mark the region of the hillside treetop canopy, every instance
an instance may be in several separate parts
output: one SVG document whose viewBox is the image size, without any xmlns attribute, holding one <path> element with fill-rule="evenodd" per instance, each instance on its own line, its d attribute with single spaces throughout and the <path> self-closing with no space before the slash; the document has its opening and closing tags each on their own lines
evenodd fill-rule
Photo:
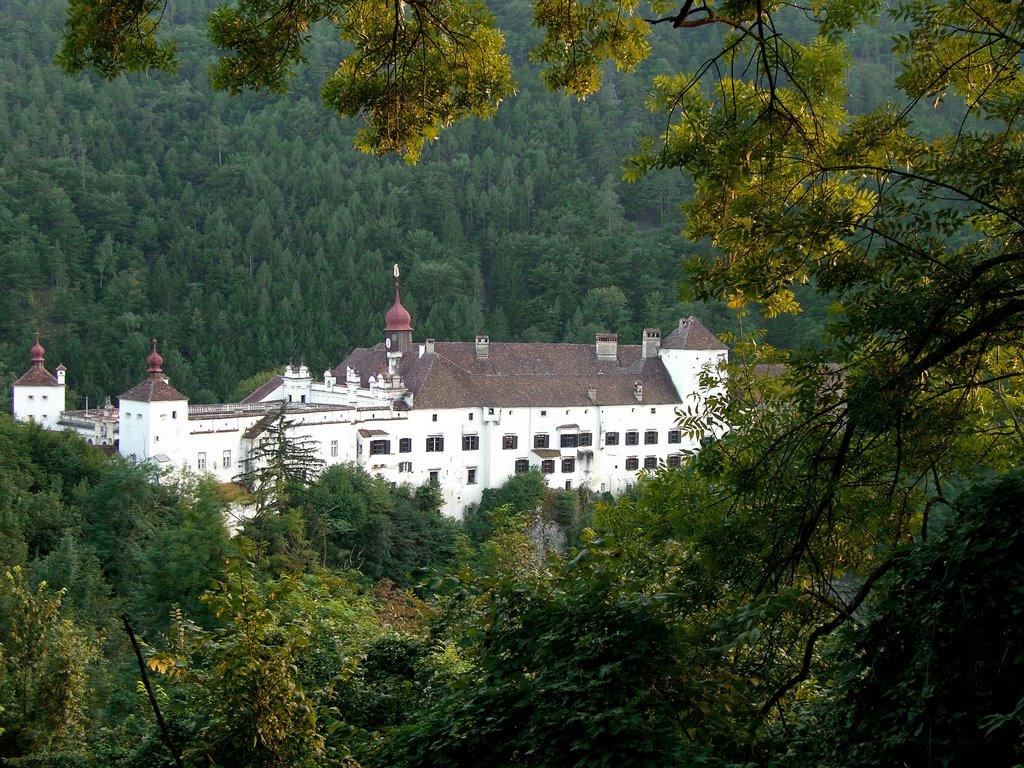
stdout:
<svg viewBox="0 0 1024 768">
<path fill-rule="evenodd" d="M 348 52 L 321 89 L 324 102 L 343 116 L 361 116 L 367 125 L 356 140 L 362 150 L 379 154 L 398 152 L 415 162 L 426 140 L 436 138 L 442 129 L 469 115 L 489 117 L 516 88 L 503 38 L 485 4 L 460 0 L 240 0 L 220 6 L 209 14 L 209 39 L 224 52 L 211 74 L 214 88 L 235 92 L 248 89 L 284 92 L 303 57 L 313 24 L 326 20 L 338 30 Z M 630 70 L 650 53 L 648 37 L 654 25 L 668 23 L 678 28 L 718 24 L 763 45 L 773 28 L 772 15 L 789 3 L 742 0 L 702 3 L 654 0 L 644 7 L 635 0 L 554 1 L 534 0 L 534 24 L 546 34 L 530 55 L 542 68 L 541 76 L 547 85 L 583 98 L 601 88 L 601 66 L 609 60 L 622 70 Z M 159 29 L 167 0 L 69 0 L 66 34 L 57 61 L 67 72 L 93 71 L 106 78 L 151 69 L 176 70 L 176 43 Z M 832 28 L 853 23 L 877 11 L 877 2 L 861 3 L 838 0 L 818 9 L 819 20 Z"/>
</svg>

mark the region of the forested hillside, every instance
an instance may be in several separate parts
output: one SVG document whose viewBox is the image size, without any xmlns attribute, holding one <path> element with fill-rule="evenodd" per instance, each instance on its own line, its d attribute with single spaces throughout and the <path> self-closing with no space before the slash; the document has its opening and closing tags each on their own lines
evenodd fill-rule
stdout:
<svg viewBox="0 0 1024 768">
<path fill-rule="evenodd" d="M 662 127 L 642 106 L 653 73 L 695 67 L 712 51 L 712 33 L 688 37 L 685 47 L 667 30 L 656 36 L 655 55 L 630 76 L 607 70 L 608 86 L 586 102 L 545 90 L 526 56 L 537 36 L 529 3 L 512 0 L 495 8 L 515 63 L 519 89 L 491 121 L 471 120 L 455 126 L 427 148 L 417 166 L 361 154 L 352 147 L 357 122 L 339 119 L 319 103 L 320 80 L 337 59 L 337 44 L 327 29 L 315 29 L 313 52 L 289 95 L 228 95 L 210 90 L 207 73 L 216 56 L 202 34 L 209 2 L 172 2 L 164 17 L 183 54 L 178 77 L 157 73 L 104 82 L 92 76 L 69 77 L 53 67 L 67 5 L 59 0 L 13 0 L 0 6 L 0 260 L 5 278 L 0 294 L 0 383 L 22 373 L 35 328 L 41 331 L 51 364 L 64 361 L 73 393 L 96 404 L 103 395 L 117 395 L 138 380 L 150 337 L 157 336 L 175 385 L 197 402 L 228 399 L 239 381 L 303 355 L 316 371 L 336 364 L 351 347 L 378 341 L 393 261 L 403 268 L 403 300 L 413 313 L 418 338 L 466 339 L 482 331 L 499 340 L 591 340 L 596 331 L 614 331 L 633 344 L 644 326 L 666 326 L 693 312 L 718 333 L 735 327 L 723 306 L 679 302 L 681 259 L 701 247 L 684 241 L 678 204 L 690 194 L 686 175 L 676 170 L 650 174 L 636 184 L 622 182 L 622 165 L 641 137 Z M 883 98 L 881 72 L 892 65 L 884 33 L 864 30 L 851 99 L 862 107 Z M 800 321 L 779 321 L 773 341 L 786 347 L 814 340 L 828 301 L 819 300 Z"/>
<path fill-rule="evenodd" d="M 441 517 L 437 487 L 393 487 L 351 465 L 314 475 L 301 441 L 285 439 L 242 489 L 104 458 L 74 436 L 0 418 L 0 763 L 12 766 L 330 768 L 548 768 L 1010 766 L 1024 763 L 1024 648 L 1022 644 L 1024 373 L 1024 4 L 1018 0 L 822 0 L 809 8 L 787 0 L 725 0 L 644 7 L 661 19 L 621 26 L 631 3 L 536 3 L 546 29 L 531 32 L 526 5 L 496 6 L 523 84 L 491 123 L 459 122 L 412 167 L 355 155 L 350 131 L 312 98 L 333 45 L 319 26 L 296 89 L 285 97 L 227 99 L 207 91 L 199 7 L 169 6 L 164 18 L 183 42 L 181 76 L 66 80 L 48 67 L 61 22 L 57 5 L 3 4 L 2 234 L 5 374 L 16 371 L 35 325 L 91 398 L 135 380 L 150 332 L 163 338 L 172 380 L 196 399 L 225 396 L 242 376 L 300 354 L 316 369 L 376 334 L 393 258 L 405 267 L 405 292 L 421 335 L 457 336 L 485 328 L 498 338 L 585 337 L 604 325 L 625 335 L 693 308 L 719 331 L 734 322 L 718 302 L 804 315 L 813 321 L 768 329 L 781 343 L 818 342 L 791 354 L 746 333 L 735 340 L 729 367 L 703 375 L 707 396 L 676 414 L 678 427 L 702 446 L 676 465 L 647 469 L 622 497 L 597 499 L 585 488 L 551 491 L 535 471 L 489 491 L 461 523 Z M 643 41 L 648 23 L 663 38 L 635 80 L 612 75 L 597 97 L 581 105 L 537 90 L 524 63 L 531 35 L 555 32 L 543 64 L 608 60 Z M 343 24 L 374 8 L 398 51 L 399 33 L 424 26 L 409 4 L 238 0 L 254 16 L 300 12 Z M 477 29 L 460 0 L 421 0 L 431 34 Z M 559 526 L 568 551 L 543 551 L 535 534 Z M 677 274 L 709 305 L 678 306 Z M 632 151 L 632 188 L 618 182 L 619 156 Z M 687 244 L 677 233 L 675 199 L 685 200 Z M 893 34 L 898 62 L 888 56 L 879 17 Z M 115 7 L 99 0 L 69 0 L 80 11 Z M 125 628 L 132 624 L 143 640 L 139 663 Z M 638 106 L 649 82 L 656 118 Z M 252 518 L 236 520 L 238 501 L 252 501 Z M 579 10 L 594 11 L 592 29 L 575 24 Z"/>
<path fill-rule="evenodd" d="M 676 304 L 680 258 L 690 246 L 679 238 L 678 202 L 687 192 L 683 175 L 669 172 L 630 186 L 620 181 L 622 160 L 645 125 L 641 105 L 648 79 L 613 77 L 612 86 L 587 103 L 547 92 L 524 66 L 518 95 L 504 104 L 496 119 L 459 125 L 427 149 L 419 166 L 363 155 L 352 147 L 356 123 L 337 119 L 320 105 L 315 62 L 286 97 L 245 95 L 235 98 L 209 90 L 207 71 L 215 56 L 201 36 L 207 3 L 174 2 L 167 16 L 182 47 L 192 46 L 177 77 L 156 74 L 104 83 L 90 76 L 68 77 L 52 66 L 63 24 L 64 2 L 16 0 L 0 8 L 0 259 L 3 265 L 0 360 L 10 374 L 20 374 L 34 327 L 41 330 L 51 363 L 65 362 L 73 390 L 92 399 L 120 393 L 138 379 L 150 336 L 158 336 L 174 383 L 197 402 L 229 398 L 239 380 L 303 355 L 316 371 L 336 364 L 351 347 L 378 341 L 393 260 L 404 269 L 403 300 L 414 315 L 418 337 L 461 339 L 486 331 L 495 339 L 591 339 L 594 330 L 614 330 L 633 341 L 645 325 L 668 323 L 691 308 Z M 511 49 L 522 64 L 531 33 L 529 5 L 511 2 L 504 12 Z M 328 34 L 316 37 L 316 55 L 328 65 L 335 47 Z"/>
</svg>

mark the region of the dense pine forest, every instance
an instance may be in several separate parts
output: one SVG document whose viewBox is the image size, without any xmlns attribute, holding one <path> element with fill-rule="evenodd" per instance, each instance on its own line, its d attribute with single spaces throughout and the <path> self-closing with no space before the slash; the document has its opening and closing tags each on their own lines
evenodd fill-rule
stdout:
<svg viewBox="0 0 1024 768">
<path fill-rule="evenodd" d="M 68 77 L 54 68 L 65 4 L 19 2 L 3 4 L 0 119 L 0 241 L 4 270 L 0 365 L 19 376 L 35 329 L 40 329 L 53 363 L 64 361 L 75 393 L 92 401 L 124 391 L 138 379 L 150 336 L 158 336 L 174 384 L 196 402 L 227 400 L 241 380 L 303 356 L 316 371 L 336 364 L 352 347 L 378 342 L 393 261 L 403 268 L 405 302 L 415 318 L 417 337 L 464 340 L 484 331 L 497 340 L 592 340 L 594 331 L 612 330 L 636 344 L 644 325 L 669 324 L 695 309 L 678 304 L 679 263 L 689 246 L 681 237 L 677 203 L 686 195 L 686 179 L 675 171 L 629 186 L 621 180 L 623 159 L 655 118 L 645 119 L 642 104 L 649 77 L 615 77 L 611 87 L 587 103 L 547 92 L 527 65 L 520 74 L 519 94 L 504 104 L 495 120 L 461 124 L 428 148 L 418 166 L 363 155 L 352 146 L 357 124 L 334 117 L 319 104 L 318 80 L 335 51 L 328 35 L 317 35 L 309 69 L 287 97 L 218 94 L 209 89 L 208 69 L 216 54 L 201 38 L 207 3 L 174 2 L 166 14 L 176 37 L 192 45 L 177 77 L 156 74 L 103 83 L 92 76 Z M 532 36 L 527 3 L 499 8 L 513 53 L 522 65 Z M 725 317 L 706 317 L 726 331 Z"/>
<path fill-rule="evenodd" d="M 459 120 L 426 145 L 416 165 L 354 149 L 358 122 L 340 120 L 319 102 L 320 84 L 348 52 L 331 25 L 373 17 L 387 30 L 420 23 L 447 43 L 471 39 L 405 8 L 463 10 L 461 0 L 393 4 L 238 0 L 301 28 L 320 13 L 288 93 L 227 95 L 208 86 L 217 54 L 204 37 L 211 2 L 137 3 L 180 42 L 176 76 L 153 69 L 110 80 L 56 70 L 66 11 L 116 7 L 91 0 L 0 3 L 0 380 L 7 398 L 37 329 L 80 399 L 115 395 L 140 379 L 150 336 L 158 336 L 172 382 L 196 402 L 230 399 L 288 359 L 302 357 L 317 371 L 378 337 L 395 261 L 418 337 L 589 341 L 598 330 L 637 340 L 641 329 L 693 313 L 730 340 L 732 365 L 703 375 L 707 397 L 677 413 L 677 426 L 703 446 L 679 464 L 645 470 L 622 497 L 549 489 L 539 472 L 521 473 L 454 520 L 441 516 L 436 486 L 393 486 L 349 464 L 313 472 L 301 441 L 287 438 L 244 487 L 106 457 L 74 436 L 0 419 L 0 766 L 318 768 L 854 767 L 1020 765 L 1024 760 L 1024 536 L 1023 413 L 1024 214 L 1021 2 L 826 0 L 807 8 L 778 0 L 724 0 L 645 8 L 656 17 L 623 29 L 630 3 L 494 3 L 519 86 L 490 120 Z M 605 83 L 584 101 L 541 86 L 552 65 L 580 62 L 570 91 L 598 71 Z M 649 29 L 651 48 L 630 74 L 615 69 Z M 111 31 L 87 15 L 83 33 Z M 124 15 L 129 39 L 145 29 Z"/>
<path fill-rule="evenodd" d="M 13 0 L 0 8 L 0 252 L 6 278 L 0 297 L 0 381 L 8 383 L 24 369 L 34 330 L 40 330 L 51 361 L 67 365 L 73 404 L 115 396 L 137 382 L 150 338 L 157 335 L 173 382 L 196 403 L 233 398 L 239 382 L 303 356 L 316 371 L 336 364 L 351 348 L 378 342 L 393 261 L 403 269 L 403 300 L 414 316 L 417 338 L 465 340 L 482 331 L 496 340 L 592 341 L 595 331 L 616 331 L 625 342 L 636 343 L 644 326 L 671 327 L 678 318 L 696 314 L 717 333 L 735 331 L 738 324 L 720 302 L 688 303 L 680 299 L 681 261 L 708 246 L 685 241 L 679 204 L 691 194 L 688 176 L 675 169 L 652 174 L 633 184 L 623 181 L 623 162 L 664 120 L 643 107 L 653 73 L 693 68 L 711 53 L 715 38 L 708 32 L 682 46 L 667 32 L 657 35 L 655 56 L 629 76 L 607 70 L 608 87 L 584 102 L 543 87 L 526 54 L 538 37 L 528 2 L 508 2 L 495 8 L 517 70 L 519 93 L 502 104 L 495 118 L 457 124 L 426 149 L 418 165 L 364 155 L 352 146 L 358 122 L 338 119 L 319 103 L 320 82 L 338 51 L 328 30 L 315 30 L 309 63 L 288 95 L 222 94 L 209 88 L 209 69 L 217 56 L 202 34 L 208 3 L 174 1 L 164 16 L 184 55 L 177 77 L 154 72 L 105 83 L 94 76 L 69 77 L 53 66 L 62 31 L 66 3 Z M 878 70 L 894 66 L 884 32 L 868 28 L 861 35 L 851 97 L 860 111 L 884 97 Z M 798 320 L 777 320 L 771 340 L 786 348 L 816 341 L 829 301 L 819 300 Z"/>
</svg>

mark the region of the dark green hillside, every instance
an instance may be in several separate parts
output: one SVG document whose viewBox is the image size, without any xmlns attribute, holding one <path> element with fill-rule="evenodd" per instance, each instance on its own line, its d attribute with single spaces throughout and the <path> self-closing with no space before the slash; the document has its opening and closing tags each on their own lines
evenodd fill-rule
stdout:
<svg viewBox="0 0 1024 768">
<path fill-rule="evenodd" d="M 316 64 L 303 72 L 292 93 L 283 97 L 229 96 L 209 90 L 206 73 L 213 56 L 198 27 L 203 8 L 176 3 L 168 15 L 184 54 L 179 76 L 126 77 L 106 84 L 89 76 L 66 77 L 51 66 L 63 22 L 63 3 L 15 1 L 2 6 L 0 76 L 0 256 L 6 280 L 0 295 L 0 360 L 10 375 L 20 373 L 33 329 L 40 328 L 51 364 L 66 363 L 74 390 L 92 401 L 121 392 L 139 377 L 150 336 L 157 336 L 175 384 L 197 401 L 228 398 L 239 380 L 303 355 L 316 370 L 336 363 L 351 346 L 375 342 L 388 297 L 391 261 L 403 266 L 404 294 L 420 337 L 465 338 L 484 330 L 496 338 L 589 338 L 595 327 L 635 339 L 646 324 L 668 324 L 686 308 L 675 306 L 679 263 L 685 251 L 676 204 L 686 193 L 686 180 L 678 173 L 656 175 L 634 186 L 621 182 L 621 164 L 640 131 L 653 127 L 641 108 L 647 77 L 612 78 L 612 86 L 586 103 L 545 91 L 529 68 L 520 69 L 520 93 L 505 103 L 494 121 L 459 124 L 427 149 L 416 167 L 360 154 L 351 143 L 357 124 L 338 119 L 319 105 Z M 509 49 L 521 60 L 528 45 L 528 6 L 507 7 Z M 332 41 L 318 34 L 312 60 L 331 61 Z"/>
<path fill-rule="evenodd" d="M 645 325 L 669 326 L 682 314 L 696 313 L 717 332 L 731 329 L 734 322 L 722 307 L 679 303 L 678 286 L 682 258 L 707 247 L 682 240 L 678 204 L 690 194 L 688 178 L 678 170 L 652 173 L 634 185 L 622 181 L 623 161 L 639 148 L 639 139 L 664 127 L 642 106 L 654 74 L 698 66 L 712 51 L 713 35 L 695 29 L 683 46 L 671 30 L 656 28 L 654 55 L 629 76 L 606 71 L 607 87 L 585 102 L 544 89 L 526 55 L 537 36 L 529 3 L 511 2 L 494 9 L 515 64 L 519 88 L 491 121 L 463 120 L 427 147 L 418 165 L 363 155 L 352 146 L 358 123 L 339 119 L 320 103 L 318 88 L 339 54 L 328 29 L 314 29 L 312 46 L 289 95 L 229 97 L 209 89 L 209 69 L 216 56 L 203 34 L 208 2 L 174 2 L 163 19 L 180 46 L 181 66 L 177 76 L 155 73 L 103 82 L 92 76 L 68 77 L 51 66 L 62 34 L 65 2 L 14 0 L 0 6 L 0 263 L 5 279 L 0 292 L 0 379 L 9 380 L 23 369 L 34 328 L 41 330 L 50 363 L 65 362 L 74 392 L 93 401 L 123 391 L 139 378 L 150 337 L 157 336 L 175 384 L 197 402 L 228 399 L 239 381 L 303 355 L 316 371 L 336 363 L 351 347 L 376 341 L 389 294 L 390 262 L 402 264 L 405 302 L 412 312 L 418 337 L 464 339 L 483 331 L 498 339 L 591 340 L 595 331 L 614 331 L 634 342 Z M 892 63 L 879 31 L 866 29 L 851 100 L 863 108 L 882 98 L 871 73 Z M 801 319 L 773 325 L 771 340 L 785 347 L 815 340 L 828 302 L 818 299 Z"/>
</svg>

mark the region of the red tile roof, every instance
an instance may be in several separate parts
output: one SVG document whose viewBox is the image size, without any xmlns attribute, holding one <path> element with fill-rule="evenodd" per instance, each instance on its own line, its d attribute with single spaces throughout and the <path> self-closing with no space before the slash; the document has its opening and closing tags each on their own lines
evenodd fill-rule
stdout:
<svg viewBox="0 0 1024 768">
<path fill-rule="evenodd" d="M 488 357 L 479 359 L 473 342 L 434 342 L 434 354 L 406 355 L 400 366 L 406 385 L 414 395 L 414 408 L 564 406 L 617 405 L 638 403 L 633 389 L 637 382 L 642 384 L 642 404 L 677 404 L 681 400 L 660 358 L 642 358 L 642 348 L 638 345 L 619 345 L 617 360 L 599 361 L 593 345 L 550 343 L 490 343 Z M 343 381 L 346 369 L 350 366 L 359 371 L 362 386 L 367 386 L 369 377 L 387 369 L 386 351 L 382 343 L 373 347 L 354 350 L 334 372 Z"/>
<path fill-rule="evenodd" d="M 661 347 L 667 349 L 702 351 L 713 350 L 727 350 L 727 346 L 723 343 L 713 334 L 695 317 L 692 316 L 684 320 L 679 320 L 679 326 L 661 340 Z"/>
<path fill-rule="evenodd" d="M 54 376 L 41 364 L 34 364 L 27 372 L 14 382 L 14 386 L 60 386 Z"/>
<path fill-rule="evenodd" d="M 119 396 L 120 401 L 150 402 L 183 400 L 187 400 L 186 396 L 180 393 L 161 378 L 149 378 Z"/>
</svg>

